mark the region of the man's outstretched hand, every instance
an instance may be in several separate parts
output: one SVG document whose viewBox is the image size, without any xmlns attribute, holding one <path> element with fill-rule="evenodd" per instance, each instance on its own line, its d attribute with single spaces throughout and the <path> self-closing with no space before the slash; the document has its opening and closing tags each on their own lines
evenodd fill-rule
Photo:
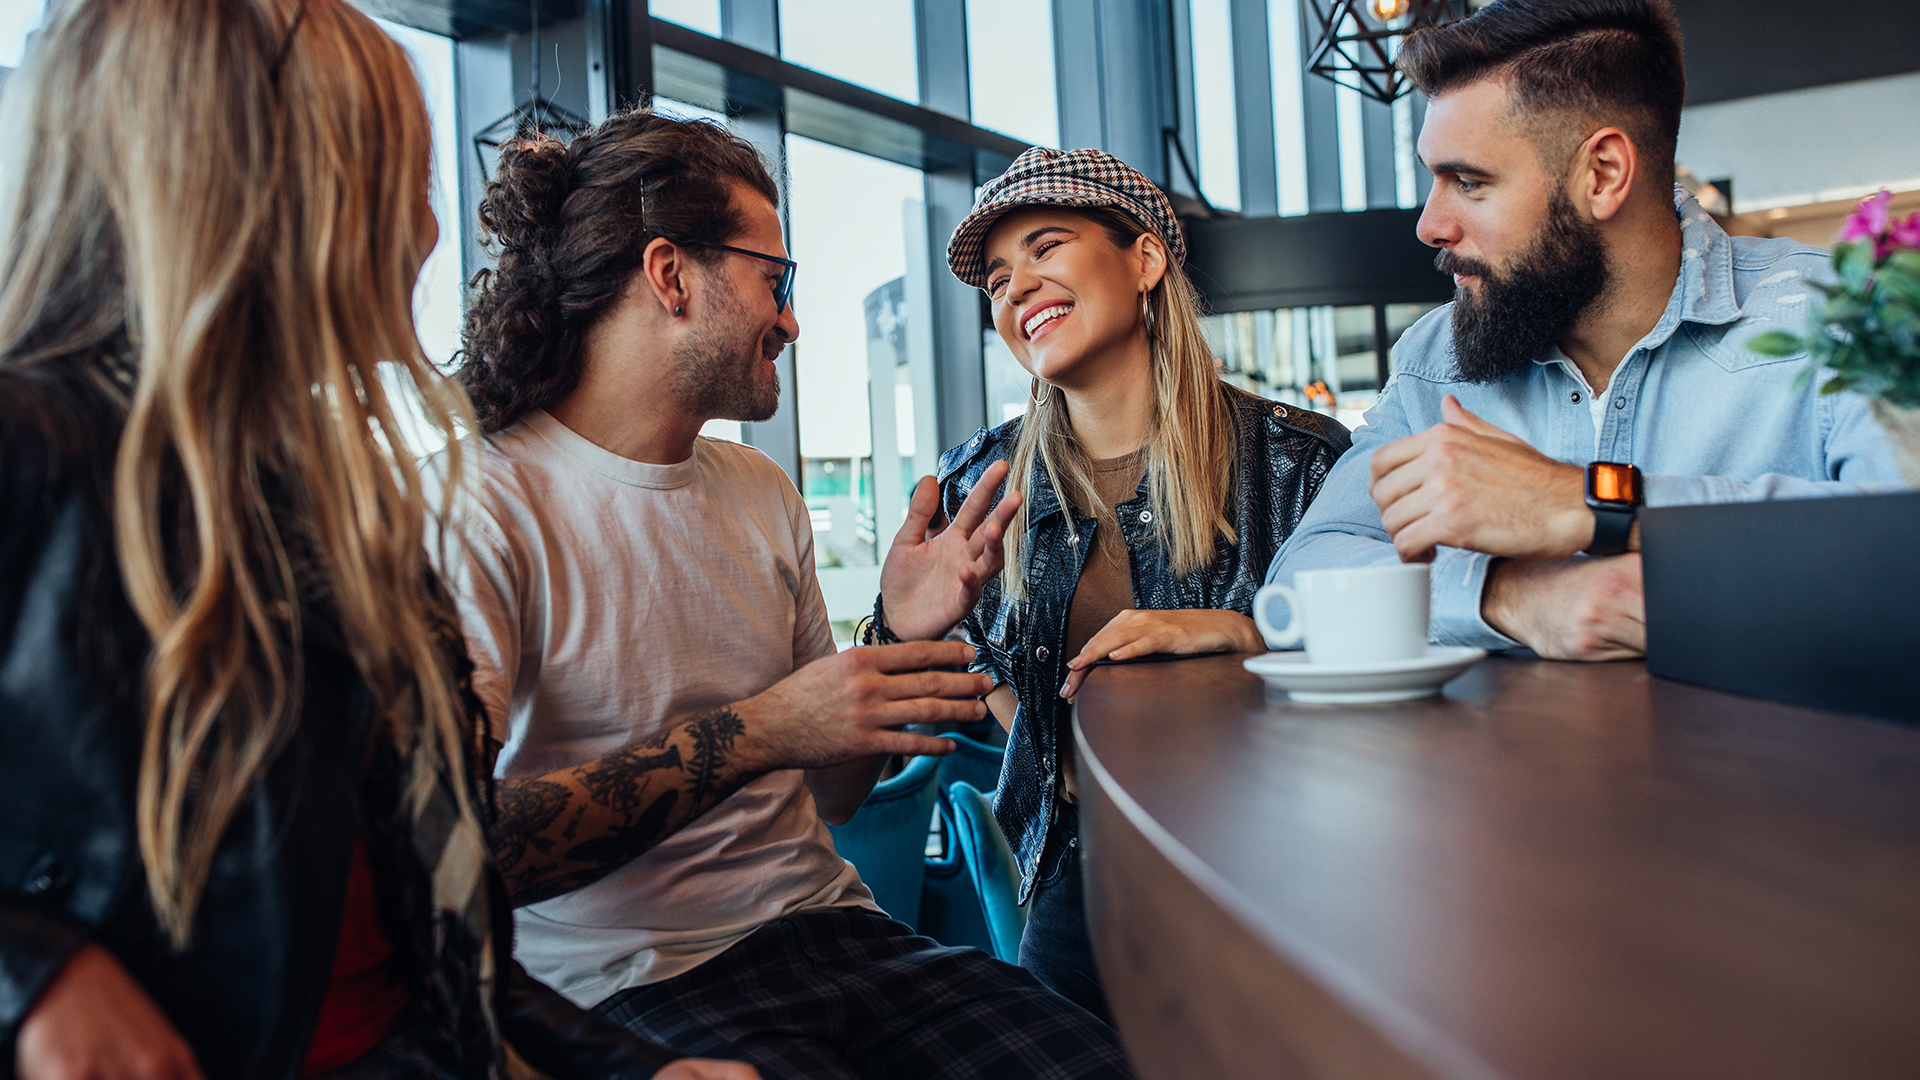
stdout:
<svg viewBox="0 0 1920 1080">
<path fill-rule="evenodd" d="M 1430 562 L 1439 544 L 1515 559 L 1559 560 L 1577 553 L 1593 541 L 1593 515 L 1584 500 L 1584 469 L 1546 457 L 1519 438 L 1477 417 L 1448 394 L 1442 402 L 1443 422 L 1380 448 L 1372 457 L 1370 490 L 1381 511 L 1382 523 L 1404 562 Z"/>
<path fill-rule="evenodd" d="M 973 609 L 986 582 L 999 573 L 1004 563 L 1003 536 L 1022 499 L 1018 491 L 1010 491 L 994 506 L 991 498 L 1007 475 L 1009 466 L 1003 461 L 989 465 L 950 524 L 936 520 L 940 491 L 932 477 L 923 477 L 914 489 L 905 522 L 893 542 L 882 568 L 881 589 L 887 627 L 903 641 L 936 639 L 946 634 Z"/>
</svg>

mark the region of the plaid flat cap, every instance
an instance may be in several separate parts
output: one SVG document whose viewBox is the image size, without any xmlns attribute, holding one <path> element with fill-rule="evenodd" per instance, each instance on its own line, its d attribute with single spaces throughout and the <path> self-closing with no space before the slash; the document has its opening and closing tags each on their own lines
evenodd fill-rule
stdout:
<svg viewBox="0 0 1920 1080">
<path fill-rule="evenodd" d="M 1089 148 L 1065 151 L 1036 147 L 1023 152 L 1004 174 L 984 186 L 973 208 L 954 233 L 947 251 L 950 268 L 956 277 L 974 288 L 984 287 L 986 260 L 984 242 L 993 224 L 1006 213 L 1025 206 L 1106 207 L 1121 210 L 1164 240 L 1175 265 L 1184 263 L 1185 244 L 1177 219 L 1165 194 L 1144 175 L 1110 154 Z"/>
</svg>

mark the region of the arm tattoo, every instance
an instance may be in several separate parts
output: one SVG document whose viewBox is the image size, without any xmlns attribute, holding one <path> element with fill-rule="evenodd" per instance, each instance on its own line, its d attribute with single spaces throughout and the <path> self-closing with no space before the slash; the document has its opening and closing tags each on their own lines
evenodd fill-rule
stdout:
<svg viewBox="0 0 1920 1080">
<path fill-rule="evenodd" d="M 745 731 L 744 723 L 729 709 L 722 709 L 701 718 L 692 725 L 694 743 L 691 792 L 695 800 L 709 799 L 714 803 L 725 796 L 715 796 L 722 786 L 721 778 L 737 737 Z"/>
<path fill-rule="evenodd" d="M 531 778 L 503 780 L 499 785 L 499 813 L 491 830 L 491 847 L 515 905 L 525 905 L 581 888 L 629 862 L 733 794 L 753 777 L 735 766 L 733 749 L 746 726 L 731 708 L 722 707 L 679 726 L 661 731 L 578 767 Z"/>
<path fill-rule="evenodd" d="M 501 786 L 498 795 L 498 815 L 492 827 L 496 860 L 502 865 L 516 865 L 525 859 L 530 846 L 546 854 L 554 845 L 543 833 L 566 809 L 571 794 L 564 786 L 535 778 Z"/>
</svg>

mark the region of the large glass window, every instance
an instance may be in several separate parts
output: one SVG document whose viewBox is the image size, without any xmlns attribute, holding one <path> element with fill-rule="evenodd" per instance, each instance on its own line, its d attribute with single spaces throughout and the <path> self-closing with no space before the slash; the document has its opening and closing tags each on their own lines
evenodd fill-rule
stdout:
<svg viewBox="0 0 1920 1080">
<path fill-rule="evenodd" d="M 914 322 L 925 315 L 910 298 L 924 295 L 929 267 L 908 265 L 909 229 L 925 230 L 920 172 L 791 134 L 788 138 L 790 246 L 799 265 L 794 302 L 802 333 L 794 349 L 803 492 L 812 516 L 819 578 L 839 636 L 849 636 L 852 622 L 869 612 L 878 583 L 878 562 L 903 519 L 912 481 L 933 471 L 937 456 L 930 332 Z"/>
<path fill-rule="evenodd" d="M 721 19 L 720 0 L 649 0 L 647 8 L 649 14 L 716 37 L 721 35 Z"/>
<path fill-rule="evenodd" d="M 779 0 L 781 53 L 786 60 L 903 100 L 919 101 L 915 21 L 912 0 Z"/>
<path fill-rule="evenodd" d="M 1404 330 L 1439 304 L 1419 303 L 1380 306 L 1317 307 L 1226 313 L 1203 318 L 1203 329 L 1226 380 L 1248 391 L 1333 415 L 1351 427 L 1357 426 L 1383 386 L 1381 357 L 1388 356 Z"/>
<path fill-rule="evenodd" d="M 1032 377 L 1018 362 L 996 329 L 990 324 L 983 330 L 983 345 L 987 406 L 987 425 L 995 426 L 1025 414 L 1034 389 Z"/>
<path fill-rule="evenodd" d="M 23 57 L 28 36 L 40 26 L 46 0 L 11 0 L 0 7 L 0 67 L 11 68 L 19 66 Z"/>
<path fill-rule="evenodd" d="M 1362 211 L 1368 208 L 1366 148 L 1363 115 L 1363 95 L 1358 91 L 1341 83 L 1335 90 L 1341 205 L 1342 211 Z"/>
<path fill-rule="evenodd" d="M 969 74 L 972 123 L 1039 145 L 1053 147 L 1060 145 L 1052 8 L 1051 0 L 970 0 L 966 3 Z"/>
<path fill-rule="evenodd" d="M 1190 0 L 1192 63 L 1201 186 L 1210 204 L 1225 209 L 1240 208 L 1239 161 L 1229 0 Z"/>
<path fill-rule="evenodd" d="M 433 140 L 433 170 L 432 209 L 440 225 L 438 242 L 423 266 L 416 286 L 414 301 L 416 329 L 426 355 L 442 367 L 450 364 L 461 343 L 463 282 L 458 189 L 458 141 L 454 86 L 454 53 L 452 40 L 386 20 L 375 21 L 407 51 L 427 104 Z"/>
</svg>

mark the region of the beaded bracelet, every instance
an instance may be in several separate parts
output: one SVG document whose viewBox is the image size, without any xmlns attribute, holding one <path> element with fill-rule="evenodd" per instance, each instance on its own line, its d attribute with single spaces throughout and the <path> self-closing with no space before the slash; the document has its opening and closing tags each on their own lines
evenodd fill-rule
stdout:
<svg viewBox="0 0 1920 1080">
<path fill-rule="evenodd" d="M 877 594 L 873 614 L 862 621 L 857 628 L 859 632 L 857 638 L 863 645 L 903 643 L 901 639 L 888 627 L 885 621 L 882 595 Z"/>
</svg>

